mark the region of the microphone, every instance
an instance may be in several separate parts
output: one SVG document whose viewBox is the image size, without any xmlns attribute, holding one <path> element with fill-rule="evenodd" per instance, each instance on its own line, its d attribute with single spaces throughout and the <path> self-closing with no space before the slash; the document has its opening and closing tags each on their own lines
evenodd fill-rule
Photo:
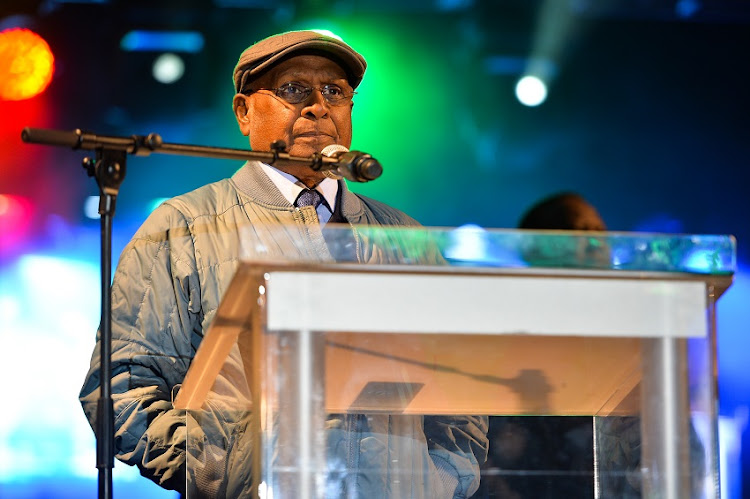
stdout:
<svg viewBox="0 0 750 499">
<path fill-rule="evenodd" d="M 324 171 L 324 175 L 330 178 L 337 179 L 344 178 L 356 182 L 367 182 L 378 178 L 382 173 L 382 167 L 378 161 L 369 154 L 358 151 L 349 151 L 345 146 L 338 144 L 332 144 L 322 149 L 321 154 L 326 157 L 331 158 L 336 160 L 332 168 Z"/>
</svg>

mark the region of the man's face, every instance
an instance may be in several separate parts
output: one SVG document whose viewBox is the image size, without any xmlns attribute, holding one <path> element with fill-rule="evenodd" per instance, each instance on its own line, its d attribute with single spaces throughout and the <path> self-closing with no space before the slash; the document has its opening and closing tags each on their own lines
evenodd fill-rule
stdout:
<svg viewBox="0 0 750 499">
<path fill-rule="evenodd" d="M 339 144 L 349 148 L 352 136 L 351 109 L 353 104 L 349 99 L 343 105 L 331 105 L 318 90 L 314 90 L 305 101 L 295 104 L 287 102 L 270 90 L 291 82 L 316 89 L 325 85 L 335 84 L 349 94 L 353 91 L 346 79 L 345 71 L 332 60 L 316 55 L 299 55 L 281 62 L 250 85 L 254 91 L 249 95 L 237 94 L 234 99 L 234 109 L 242 133 L 249 136 L 251 148 L 257 151 L 268 151 L 272 142 L 282 139 L 287 145 L 287 152 L 293 156 L 309 156 L 332 144 Z"/>
</svg>

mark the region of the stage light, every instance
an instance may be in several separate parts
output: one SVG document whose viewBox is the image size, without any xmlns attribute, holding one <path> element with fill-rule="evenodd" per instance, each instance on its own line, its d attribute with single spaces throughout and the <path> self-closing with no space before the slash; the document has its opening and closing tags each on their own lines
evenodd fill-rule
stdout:
<svg viewBox="0 0 750 499">
<path fill-rule="evenodd" d="M 487 57 L 484 61 L 485 68 L 488 73 L 494 75 L 516 75 L 522 73 L 526 64 L 526 60 L 524 57 L 505 55 L 493 55 Z"/>
<path fill-rule="evenodd" d="M 183 75 L 185 71 L 185 65 L 181 57 L 173 53 L 166 53 L 157 57 L 154 62 L 152 68 L 152 74 L 155 79 L 161 83 L 167 84 L 171 84 L 179 80 Z"/>
<path fill-rule="evenodd" d="M 6 194 L 0 194 L 0 217 L 4 222 L 4 230 L 12 232 L 16 228 L 25 223 L 31 218 L 32 208 L 32 202 L 27 198 L 21 196 Z"/>
<path fill-rule="evenodd" d="M 100 196 L 88 196 L 84 203 L 83 210 L 85 218 L 94 219 L 100 219 L 99 208 Z"/>
<path fill-rule="evenodd" d="M 19 28 L 12 28 L 0 32 L 0 100 L 22 100 L 31 98 L 43 92 L 51 82 L 54 72 L 54 57 L 47 42 L 37 34 L 27 29 Z"/>
<path fill-rule="evenodd" d="M 134 30 L 125 34 L 121 40 L 120 45 L 121 49 L 127 51 L 148 51 L 161 52 L 165 51 L 174 52 L 199 53 L 204 48 L 204 38 L 201 33 L 193 31 L 158 31 Z"/>
<path fill-rule="evenodd" d="M 675 5 L 675 10 L 677 15 L 681 18 L 685 19 L 693 17 L 697 13 L 701 10 L 702 6 L 700 0 L 678 0 Z"/>
<path fill-rule="evenodd" d="M 0 252 L 9 250 L 18 246 L 23 243 L 31 227 L 31 223 L 33 216 L 33 204 L 30 199 L 20 196 L 8 194 L 0 194 L 0 226 L 1 230 L 0 245 Z"/>
<path fill-rule="evenodd" d="M 547 94 L 547 87 L 544 81 L 537 77 L 532 75 L 526 75 L 517 82 L 515 89 L 517 99 L 523 104 L 530 107 L 538 106 L 546 100 Z"/>
</svg>

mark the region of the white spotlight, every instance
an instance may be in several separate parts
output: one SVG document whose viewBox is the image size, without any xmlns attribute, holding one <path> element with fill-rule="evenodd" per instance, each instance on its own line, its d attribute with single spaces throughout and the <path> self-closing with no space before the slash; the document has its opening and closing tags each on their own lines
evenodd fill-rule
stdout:
<svg viewBox="0 0 750 499">
<path fill-rule="evenodd" d="M 175 82 L 183 76 L 185 68 L 182 58 L 173 53 L 165 53 L 157 57 L 152 66 L 152 73 L 154 78 L 158 81 L 165 84 L 170 84 Z"/>
<path fill-rule="evenodd" d="M 99 204 L 100 196 L 89 196 L 85 199 L 83 210 L 86 217 L 90 219 L 100 219 L 99 208 Z"/>
<path fill-rule="evenodd" d="M 523 104 L 530 107 L 538 106 L 546 100 L 547 94 L 547 87 L 544 81 L 535 76 L 528 75 L 521 78 L 516 84 L 515 91 L 517 99 Z"/>
</svg>

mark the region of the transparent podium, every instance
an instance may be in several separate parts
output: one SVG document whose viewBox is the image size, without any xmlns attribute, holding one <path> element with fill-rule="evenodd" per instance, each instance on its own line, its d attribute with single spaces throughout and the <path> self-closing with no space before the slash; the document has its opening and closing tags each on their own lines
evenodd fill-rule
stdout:
<svg viewBox="0 0 750 499">
<path fill-rule="evenodd" d="M 481 483 L 503 474 L 503 468 L 485 469 L 487 417 L 591 417 L 590 497 L 623 497 L 623 483 L 634 497 L 663 498 L 719 497 L 715 306 L 717 298 L 730 286 L 735 268 L 735 240 L 730 236 L 417 228 L 330 227 L 316 233 L 302 232 L 292 248 L 279 249 L 253 241 L 248 247 L 174 402 L 188 411 L 187 476 L 189 497 L 436 497 L 471 496 Z M 625 463 L 615 455 L 625 442 L 638 451 Z M 506 441 L 488 441 L 492 450 L 509 448 Z M 484 488 L 483 497 L 503 497 Z M 207 492 L 202 483 L 221 483 Z"/>
</svg>

